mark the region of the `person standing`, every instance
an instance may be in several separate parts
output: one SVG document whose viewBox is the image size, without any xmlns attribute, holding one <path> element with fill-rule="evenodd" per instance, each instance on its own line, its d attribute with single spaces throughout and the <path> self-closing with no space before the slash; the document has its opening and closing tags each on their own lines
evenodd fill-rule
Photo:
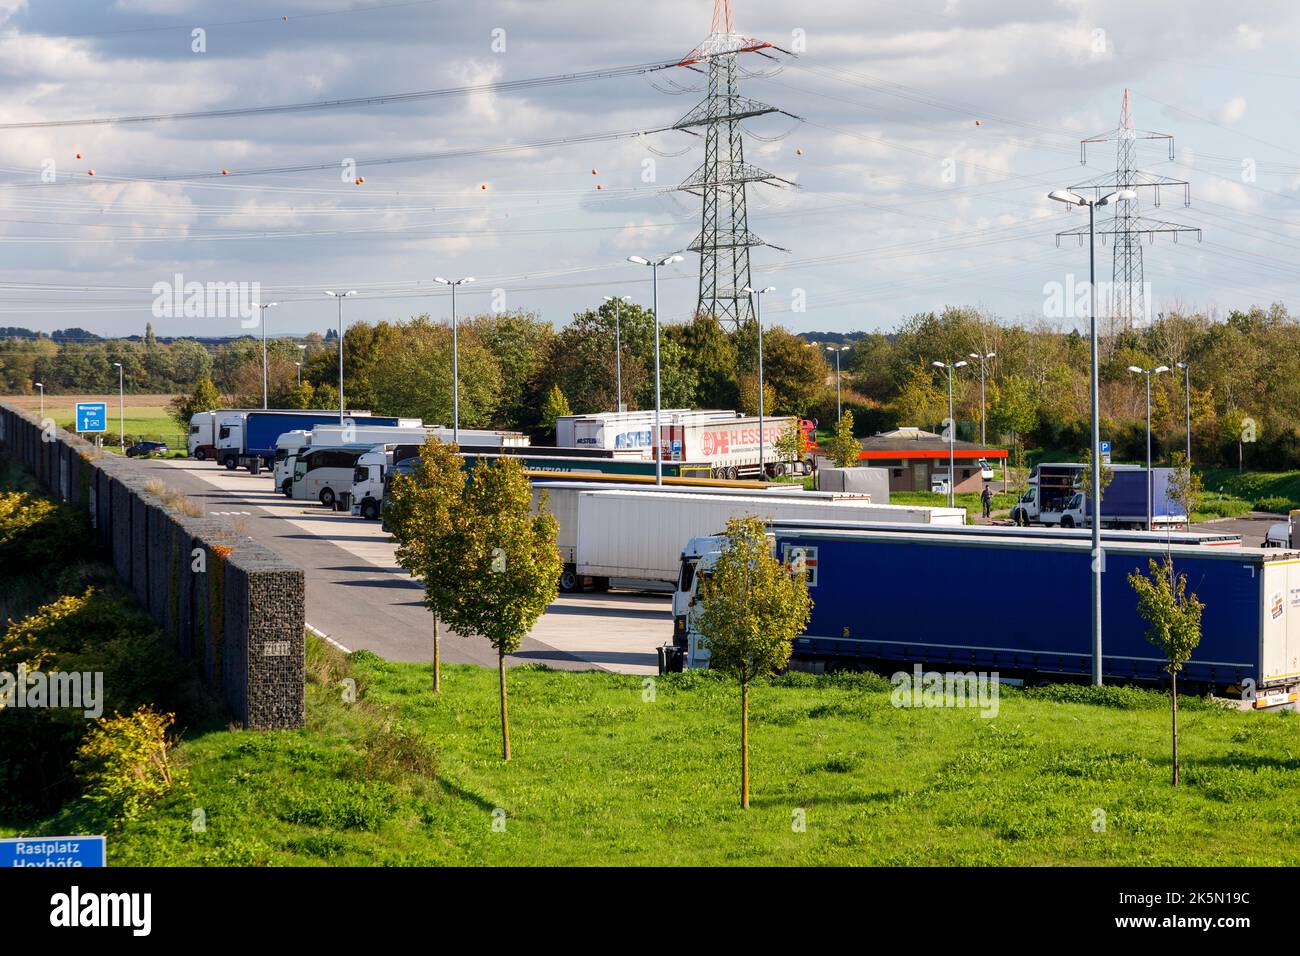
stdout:
<svg viewBox="0 0 1300 956">
<path fill-rule="evenodd" d="M 993 494 L 989 485 L 985 482 L 981 497 L 983 518 L 990 519 L 991 515 L 991 507 Z"/>
</svg>

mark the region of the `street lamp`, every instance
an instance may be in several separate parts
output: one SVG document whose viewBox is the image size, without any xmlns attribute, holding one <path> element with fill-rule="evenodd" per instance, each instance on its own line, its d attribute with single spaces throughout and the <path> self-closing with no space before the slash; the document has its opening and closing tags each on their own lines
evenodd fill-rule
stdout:
<svg viewBox="0 0 1300 956">
<path fill-rule="evenodd" d="M 340 425 L 343 425 L 345 416 L 344 393 L 344 376 L 343 327 L 341 313 L 342 299 L 349 296 L 353 296 L 357 294 L 356 290 L 338 293 L 326 289 L 325 295 L 338 299 L 338 356 L 339 378 L 339 404 Z"/>
<path fill-rule="evenodd" d="M 1091 486 L 1094 491 L 1091 504 L 1092 577 L 1093 683 L 1099 686 L 1103 683 L 1102 672 L 1102 570 L 1103 564 L 1100 531 L 1100 458 L 1098 364 L 1098 338 L 1096 313 L 1095 266 L 1095 208 L 1118 201 L 1136 199 L 1136 191 L 1125 188 L 1091 200 L 1074 193 L 1060 190 L 1049 193 L 1049 198 L 1067 205 L 1087 207 L 1089 215 L 1089 238 L 1090 346 L 1091 351 L 1090 374 L 1091 418 Z"/>
<path fill-rule="evenodd" d="M 112 364 L 119 369 L 119 416 L 120 438 L 120 446 L 125 450 L 124 431 L 124 371 L 122 363 L 116 362 Z"/>
<path fill-rule="evenodd" d="M 969 357 L 978 361 L 980 366 L 980 440 L 982 448 L 986 446 L 986 422 L 985 377 L 986 361 L 996 356 L 995 351 L 983 354 L 969 353 Z"/>
<path fill-rule="evenodd" d="M 654 457 L 656 465 L 656 485 L 662 485 L 662 449 L 660 431 L 661 393 L 660 361 L 659 312 L 657 305 L 657 275 L 659 267 L 680 261 L 685 257 L 674 253 L 655 260 L 648 259 L 640 256 L 629 256 L 627 261 L 652 268 L 652 307 L 654 322 L 655 396 L 654 435 Z"/>
<path fill-rule="evenodd" d="M 1161 365 L 1151 369 L 1145 369 L 1135 366 L 1128 366 L 1128 372 L 1144 375 L 1146 387 L 1146 459 L 1147 481 L 1147 530 L 1152 530 L 1153 492 L 1152 463 L 1151 432 L 1151 375 L 1169 371 L 1169 367 Z"/>
<path fill-rule="evenodd" d="M 40 391 L 40 416 L 43 421 L 44 418 L 44 385 L 40 382 L 35 382 L 34 384 Z"/>
<path fill-rule="evenodd" d="M 301 373 L 302 361 L 296 361 L 295 364 L 297 371 L 297 386 L 301 389 Z"/>
<path fill-rule="evenodd" d="M 758 406 L 759 428 L 759 453 L 760 479 L 766 479 L 764 436 L 764 401 L 763 378 L 763 331 L 761 323 L 761 297 L 765 294 L 775 291 L 775 287 L 770 286 L 759 290 L 746 286 L 741 290 L 748 294 L 754 307 L 756 320 L 758 344 Z"/>
<path fill-rule="evenodd" d="M 948 376 L 948 401 L 949 411 L 947 427 L 948 431 L 947 440 L 949 447 L 948 499 L 950 508 L 955 506 L 955 466 L 954 443 L 956 439 L 953 405 L 953 370 L 968 365 L 966 361 L 962 360 L 955 363 L 946 363 L 938 361 L 931 362 L 936 367 L 947 370 Z"/>
<path fill-rule="evenodd" d="M 623 302 L 631 302 L 631 296 L 604 296 L 605 301 L 614 303 L 615 307 L 616 366 L 616 387 L 617 391 L 616 408 L 618 412 L 624 411 L 621 395 L 621 347 L 620 324 L 620 309 Z"/>
<path fill-rule="evenodd" d="M 275 302 L 257 305 L 261 312 L 261 326 L 263 378 L 263 409 L 268 409 L 268 374 L 266 328 L 266 310 L 279 304 Z"/>
<path fill-rule="evenodd" d="M 1190 409 L 1190 375 L 1189 364 L 1185 362 L 1177 362 L 1175 367 L 1183 370 L 1185 379 L 1185 396 L 1186 456 L 1188 468 L 1191 464 L 1191 455 L 1192 451 L 1191 444 Z"/>
<path fill-rule="evenodd" d="M 458 444 L 458 424 L 459 420 L 458 403 L 458 334 L 456 304 L 456 288 L 460 285 L 473 282 L 474 277 L 466 277 L 454 280 L 449 280 L 442 277 L 435 277 L 434 281 L 451 287 L 451 306 L 453 338 L 453 442 Z"/>
<path fill-rule="evenodd" d="M 836 373 L 837 413 L 837 424 L 842 417 L 841 386 L 841 373 L 840 356 L 842 352 L 850 350 L 852 346 L 824 346 L 825 350 L 835 353 Z"/>
</svg>

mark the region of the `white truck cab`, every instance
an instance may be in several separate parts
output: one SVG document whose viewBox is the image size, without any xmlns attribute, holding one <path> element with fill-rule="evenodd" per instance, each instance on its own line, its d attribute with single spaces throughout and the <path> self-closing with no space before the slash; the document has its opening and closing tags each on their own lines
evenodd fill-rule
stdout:
<svg viewBox="0 0 1300 956">
<path fill-rule="evenodd" d="M 288 497 L 292 495 L 293 470 L 296 457 L 311 446 L 312 440 L 311 432 L 303 430 L 295 430 L 283 434 L 277 439 L 273 467 L 273 476 L 276 489 Z"/>
<path fill-rule="evenodd" d="M 377 447 L 359 457 L 356 462 L 350 496 L 351 514 L 367 520 L 376 520 L 380 518 L 386 476 L 393 463 L 393 446 L 388 445 Z"/>
</svg>

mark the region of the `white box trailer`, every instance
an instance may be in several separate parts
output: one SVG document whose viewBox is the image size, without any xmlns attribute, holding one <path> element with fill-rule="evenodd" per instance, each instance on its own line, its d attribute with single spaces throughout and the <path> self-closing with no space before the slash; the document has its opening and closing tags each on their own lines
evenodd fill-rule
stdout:
<svg viewBox="0 0 1300 956">
<path fill-rule="evenodd" d="M 652 457 L 654 410 L 643 410 L 560 416 L 556 422 L 556 447 L 614 450 L 637 449 L 647 458 Z M 737 413 L 733 410 L 660 409 L 661 428 L 676 420 L 684 422 L 736 419 Z"/>
<path fill-rule="evenodd" d="M 670 589 L 678 580 L 683 548 L 693 538 L 723 530 L 729 518 L 751 514 L 766 519 L 821 518 L 859 521 L 964 524 L 966 509 L 872 504 L 869 499 L 826 492 L 808 492 L 748 495 L 702 494 L 677 488 L 671 492 L 584 490 L 549 487 L 547 507 L 560 525 L 558 544 L 566 563 L 561 585 L 564 590 L 577 590 L 583 578 L 590 578 L 597 589 L 605 589 L 612 577 Z"/>
<path fill-rule="evenodd" d="M 795 461 L 783 460 L 777 451 L 777 440 L 794 422 L 805 428 L 811 427 L 792 417 L 762 417 L 753 416 L 720 420 L 672 420 L 662 424 L 664 460 L 706 462 L 712 466 L 714 477 L 730 478 L 759 477 L 760 441 L 763 449 L 763 464 L 769 475 L 777 476 L 812 473 L 811 461 L 805 458 Z"/>
</svg>

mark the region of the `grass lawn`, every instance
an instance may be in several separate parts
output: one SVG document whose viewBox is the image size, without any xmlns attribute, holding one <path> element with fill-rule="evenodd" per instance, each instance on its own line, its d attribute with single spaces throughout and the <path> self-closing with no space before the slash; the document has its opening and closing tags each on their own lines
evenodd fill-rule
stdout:
<svg viewBox="0 0 1300 956">
<path fill-rule="evenodd" d="M 309 650 L 309 727 L 303 731 L 260 733 L 218 730 L 193 734 L 179 748 L 190 786 L 108 837 L 109 859 L 118 865 L 389 864 L 591 865 L 872 864 L 884 865 L 1293 864 L 1300 839 L 1300 744 L 1296 714 L 1238 713 L 1193 698 L 1180 702 L 1184 786 L 1170 787 L 1168 698 L 1154 692 L 1070 687 L 1003 691 L 998 716 L 985 720 L 975 710 L 894 708 L 886 680 L 872 675 L 815 678 L 799 674 L 757 686 L 752 693 L 752 810 L 738 809 L 738 689 L 709 673 L 659 677 L 647 702 L 645 678 L 519 668 L 509 674 L 515 758 L 501 762 L 495 671 L 469 666 L 446 666 L 442 695 L 431 695 L 428 665 L 388 663 L 364 652 L 349 660 L 314 640 Z M 76 802 L 36 828 L 45 833 L 86 832 L 88 809 Z M 334 684 L 349 673 L 360 689 L 360 703 L 344 704 Z M 194 810 L 203 809 L 207 829 L 194 833 Z M 806 833 L 791 829 L 798 809 L 806 815 Z"/>
<path fill-rule="evenodd" d="M 1217 492 L 1221 487 L 1224 494 L 1249 501 L 1256 510 L 1285 512 L 1293 508 L 1300 508 L 1300 471 L 1280 472 L 1257 472 L 1247 471 L 1239 474 L 1235 469 L 1218 468 L 1199 469 L 1206 492 Z"/>
</svg>

